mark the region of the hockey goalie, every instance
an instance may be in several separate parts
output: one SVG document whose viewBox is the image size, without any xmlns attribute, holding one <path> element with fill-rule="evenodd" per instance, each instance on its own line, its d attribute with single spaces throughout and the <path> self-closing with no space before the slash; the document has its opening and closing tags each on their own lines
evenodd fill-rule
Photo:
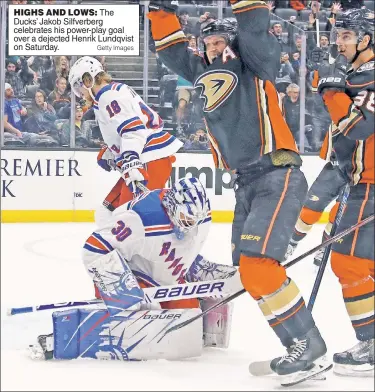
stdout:
<svg viewBox="0 0 375 392">
<path fill-rule="evenodd" d="M 213 298 L 207 290 L 210 281 L 224 280 L 232 283 L 225 294 L 229 295 L 243 288 L 236 267 L 212 263 L 202 257 L 199 253 L 206 239 L 211 221 L 210 203 L 203 185 L 195 178 L 182 178 L 170 189 L 162 189 L 146 192 L 115 210 L 112 218 L 89 236 L 84 245 L 82 258 L 85 267 L 99 291 L 104 303 L 94 308 L 79 308 L 55 312 L 53 316 L 53 333 L 39 336 L 36 343 L 29 347 L 32 359 L 67 359 L 84 358 L 116 360 L 176 359 L 200 356 L 204 346 L 228 348 L 233 304 L 229 303 L 221 306 L 183 327 L 167 333 L 167 329 L 201 314 L 206 309 L 222 299 Z M 147 288 L 177 284 L 190 288 L 166 295 L 166 290 L 159 289 L 152 302 L 147 294 Z M 201 289 L 193 290 L 195 282 L 199 283 Z"/>
</svg>

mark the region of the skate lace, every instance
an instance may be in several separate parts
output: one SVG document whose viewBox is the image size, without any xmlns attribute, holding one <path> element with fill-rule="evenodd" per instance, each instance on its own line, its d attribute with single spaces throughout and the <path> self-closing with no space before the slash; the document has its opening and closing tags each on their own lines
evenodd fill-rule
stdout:
<svg viewBox="0 0 375 392">
<path fill-rule="evenodd" d="M 289 353 L 285 355 L 279 360 L 279 364 L 285 361 L 291 363 L 295 361 L 302 355 L 305 350 L 307 346 L 307 340 L 297 340 L 294 345 L 290 346 L 292 347 L 292 351 Z"/>
</svg>

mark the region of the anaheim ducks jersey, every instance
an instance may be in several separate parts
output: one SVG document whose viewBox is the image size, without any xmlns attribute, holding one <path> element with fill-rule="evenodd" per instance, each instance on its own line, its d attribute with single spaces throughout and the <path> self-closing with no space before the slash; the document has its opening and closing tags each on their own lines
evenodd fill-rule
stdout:
<svg viewBox="0 0 375 392">
<path fill-rule="evenodd" d="M 321 151 L 320 156 L 325 159 L 329 159 L 333 149 L 337 158 L 340 169 L 345 173 L 352 185 L 360 183 L 374 183 L 374 111 L 375 107 L 374 68 L 375 62 L 373 58 L 361 66 L 355 71 L 351 69 L 347 73 L 345 93 L 337 93 L 332 97 L 324 99 L 333 121 L 329 131 L 326 135 Z"/>
<path fill-rule="evenodd" d="M 279 107 L 279 97 L 273 83 L 276 77 L 280 62 L 280 46 L 273 35 L 269 33 L 269 9 L 264 1 L 254 0 L 231 0 L 233 12 L 238 21 L 238 42 L 225 49 L 222 55 L 217 58 L 209 65 L 204 58 L 188 50 L 188 43 L 176 16 L 161 10 L 149 12 L 148 16 L 151 21 L 151 29 L 157 51 L 162 62 L 174 72 L 192 83 L 200 92 L 203 105 L 203 111 L 214 160 L 217 167 L 234 170 L 248 165 L 259 160 L 263 156 L 279 149 L 297 151 L 296 143 Z"/>
<path fill-rule="evenodd" d="M 184 283 L 184 276 L 198 255 L 207 236 L 211 221 L 210 213 L 204 222 L 184 235 L 182 239 L 177 239 L 171 222 L 161 203 L 162 196 L 165 190 L 156 190 L 150 192 L 146 192 L 130 202 L 118 208 L 113 213 L 112 218 L 106 225 L 92 233 L 84 245 L 86 259 L 92 257 L 94 258 L 117 249 L 127 261 L 131 269 L 136 277 L 153 286 Z"/>
<path fill-rule="evenodd" d="M 119 83 L 112 83 L 102 88 L 97 94 L 93 105 L 96 117 L 99 124 L 104 141 L 114 154 L 117 160 L 123 152 L 130 151 L 135 151 L 140 157 L 142 162 L 145 163 L 165 157 L 169 156 L 175 153 L 182 147 L 183 143 L 167 132 L 163 131 L 163 122 L 159 115 L 148 106 L 144 102 L 139 95 L 134 92 L 129 86 Z"/>
</svg>

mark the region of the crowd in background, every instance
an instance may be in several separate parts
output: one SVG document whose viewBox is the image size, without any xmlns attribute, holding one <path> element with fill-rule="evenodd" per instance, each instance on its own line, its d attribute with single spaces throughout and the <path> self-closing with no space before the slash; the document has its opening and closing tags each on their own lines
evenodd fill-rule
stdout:
<svg viewBox="0 0 375 392">
<path fill-rule="evenodd" d="M 98 148 L 104 143 L 92 110 L 84 99 L 77 100 L 72 111 L 71 104 L 71 94 L 68 78 L 71 61 L 70 56 L 7 56 L 5 70 L 4 146 L 44 147 L 69 147 L 71 143 L 71 115 L 74 115 L 75 133 L 75 146 L 79 148 Z M 337 13 L 351 7 L 373 7 L 373 3 L 365 0 L 318 1 L 292 0 L 275 0 L 267 3 L 271 13 L 269 30 L 279 42 L 281 51 L 280 66 L 276 81 L 276 87 L 280 96 L 280 105 L 287 122 L 299 145 L 302 130 L 304 137 L 304 152 L 318 152 L 329 126 L 330 118 L 319 95 L 313 93 L 312 87 L 313 65 L 310 60 L 310 53 L 317 45 L 317 28 L 319 27 L 319 45 L 327 54 L 330 46 L 329 35 Z M 158 102 L 152 105 L 170 125 L 171 131 L 184 142 L 183 151 L 202 151 L 210 149 L 204 122 L 199 91 L 195 90 L 190 82 L 176 75 L 162 64 L 153 48 L 151 39 L 150 48 L 156 62 L 155 76 L 158 82 Z M 179 21 L 189 41 L 189 50 L 202 52 L 203 47 L 200 37 L 200 30 L 218 17 L 216 1 L 187 1 L 175 0 L 178 10 Z M 66 0 L 43 0 L 39 1 L 21 0 L 10 0 L 10 4 L 57 4 L 70 3 Z M 302 40 L 305 33 L 306 37 L 306 60 L 305 78 L 301 79 Z M 301 87 L 305 90 L 304 129 L 301 129 Z M 233 17 L 228 1 L 224 8 L 224 17 Z M 103 65 L 106 70 L 106 59 L 102 56 L 95 56 Z M 117 82 L 127 83 L 126 78 L 122 80 L 113 79 Z"/>
</svg>

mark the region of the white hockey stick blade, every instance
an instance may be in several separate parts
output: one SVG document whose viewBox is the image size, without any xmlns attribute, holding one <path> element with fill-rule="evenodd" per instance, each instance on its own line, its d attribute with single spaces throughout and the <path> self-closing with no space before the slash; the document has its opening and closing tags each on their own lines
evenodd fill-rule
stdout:
<svg viewBox="0 0 375 392">
<path fill-rule="evenodd" d="M 263 361 L 257 361 L 250 363 L 249 368 L 249 370 L 250 374 L 256 377 L 259 377 L 271 375 L 277 375 L 276 373 L 272 371 L 270 364 L 271 364 L 271 360 L 265 360 Z M 326 379 L 325 375 L 322 374 L 318 374 L 312 378 L 311 379 L 311 380 L 322 381 Z"/>
<path fill-rule="evenodd" d="M 251 375 L 256 376 L 265 376 L 277 373 L 273 372 L 270 366 L 271 360 L 265 360 L 263 361 L 257 361 L 250 363 L 249 367 L 249 371 Z"/>
<path fill-rule="evenodd" d="M 309 380 L 315 380 L 317 376 L 323 374 L 333 368 L 333 364 L 322 358 L 314 362 L 314 366 L 309 370 L 305 371 L 300 371 L 286 376 L 282 376 L 281 386 L 288 387 L 296 385 Z"/>
</svg>

